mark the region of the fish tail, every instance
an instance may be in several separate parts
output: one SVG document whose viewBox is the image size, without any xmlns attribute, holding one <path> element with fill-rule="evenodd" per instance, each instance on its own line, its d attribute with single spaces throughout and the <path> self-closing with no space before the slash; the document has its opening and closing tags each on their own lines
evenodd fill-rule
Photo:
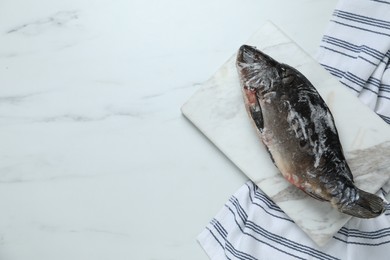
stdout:
<svg viewBox="0 0 390 260">
<path fill-rule="evenodd" d="M 358 195 L 358 199 L 351 203 L 347 203 L 341 206 L 340 211 L 347 214 L 357 217 L 362 218 L 372 218 L 376 217 L 380 215 L 384 212 L 385 208 L 385 202 L 379 196 L 364 191 L 356 188 Z"/>
</svg>

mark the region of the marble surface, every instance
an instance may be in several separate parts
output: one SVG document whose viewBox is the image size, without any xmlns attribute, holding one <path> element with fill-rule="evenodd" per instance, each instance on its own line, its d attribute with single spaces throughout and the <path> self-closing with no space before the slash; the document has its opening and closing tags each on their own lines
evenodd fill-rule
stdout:
<svg viewBox="0 0 390 260">
<path fill-rule="evenodd" d="M 267 20 L 271 19 L 311 55 L 315 52 L 337 0 L 303 0 L 187 1 L 169 0 L 157 1 L 93 0 L 37 0 L 33 1 L 13 0 L 1 0 L 0 6 L 0 259 L 11 260 L 111 259 L 206 260 L 207 256 L 196 242 L 196 237 L 234 192 L 246 181 L 247 177 L 204 137 L 181 115 L 180 107 L 231 55 L 244 42 Z"/>
<path fill-rule="evenodd" d="M 315 200 L 293 186 L 284 179 L 273 164 L 265 147 L 261 142 L 245 110 L 241 89 L 235 64 L 235 54 L 218 72 L 198 90 L 182 108 L 183 114 L 190 120 L 236 165 L 270 197 L 320 246 L 325 245 L 328 241 L 351 217 L 340 213 L 328 203 Z M 378 191 L 388 180 L 390 176 L 390 161 L 385 158 L 390 158 L 390 127 L 383 120 L 364 105 L 348 90 L 272 23 L 267 22 L 245 43 L 255 46 L 278 61 L 293 66 L 306 76 L 318 90 L 332 112 L 345 154 L 354 176 L 356 185 L 363 190 L 374 193 Z"/>
</svg>

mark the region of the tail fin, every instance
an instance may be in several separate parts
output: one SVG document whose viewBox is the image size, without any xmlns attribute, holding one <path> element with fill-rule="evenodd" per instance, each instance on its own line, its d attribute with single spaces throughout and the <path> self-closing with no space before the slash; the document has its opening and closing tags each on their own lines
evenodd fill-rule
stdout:
<svg viewBox="0 0 390 260">
<path fill-rule="evenodd" d="M 353 203 L 341 206 L 340 211 L 346 214 L 361 218 L 372 218 L 376 217 L 380 215 L 384 212 L 385 208 L 385 202 L 378 196 L 374 194 L 369 193 L 359 189 L 357 189 L 359 195 L 359 199 Z"/>
</svg>

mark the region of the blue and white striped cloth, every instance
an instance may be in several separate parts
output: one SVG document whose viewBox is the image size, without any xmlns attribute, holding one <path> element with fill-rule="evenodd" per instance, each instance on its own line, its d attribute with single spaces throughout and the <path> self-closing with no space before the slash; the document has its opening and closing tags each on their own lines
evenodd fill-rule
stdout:
<svg viewBox="0 0 390 260">
<path fill-rule="evenodd" d="M 207 226 L 199 236 L 198 241 L 212 260 L 233 259 L 251 260 L 262 259 L 345 259 L 361 260 L 372 259 L 378 260 L 390 258 L 390 208 L 387 208 L 384 214 L 374 219 L 366 220 L 352 218 L 331 240 L 325 247 L 320 248 L 271 200 L 253 183 L 249 181 L 234 194 L 217 215 Z M 341 0 L 337 5 L 323 38 L 316 58 L 330 73 L 339 79 L 342 84 L 354 93 L 367 105 L 388 123 L 390 122 L 390 0 Z M 378 194 L 389 201 L 390 181 Z"/>
<path fill-rule="evenodd" d="M 249 260 L 262 259 L 318 259 L 327 260 L 342 259 L 361 260 L 374 259 L 390 259 L 390 208 L 387 208 L 384 214 L 375 219 L 375 221 L 352 218 L 331 240 L 325 247 L 320 248 L 270 199 L 252 182 L 248 182 L 243 186 L 228 200 L 224 207 L 207 226 L 205 230 L 198 236 L 198 240 L 206 252 L 212 260 L 235 259 Z"/>
<path fill-rule="evenodd" d="M 390 64 L 389 60 L 390 56 L 390 0 L 343 0 L 338 5 L 331 18 L 330 25 L 328 29 L 323 37 L 318 54 L 316 58 L 330 73 L 339 79 L 341 83 L 351 90 L 367 105 L 379 115 L 388 123 L 390 123 Z"/>
</svg>

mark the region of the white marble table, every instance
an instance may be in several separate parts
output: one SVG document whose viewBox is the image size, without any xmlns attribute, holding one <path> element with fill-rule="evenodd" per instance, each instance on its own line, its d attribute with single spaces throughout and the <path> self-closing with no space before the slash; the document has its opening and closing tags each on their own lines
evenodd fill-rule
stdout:
<svg viewBox="0 0 390 260">
<path fill-rule="evenodd" d="M 56 1 L 42 0 L 32 1 L 2 0 L 0 7 L 0 259 L 142 259 L 208 259 L 195 240 L 197 235 L 227 200 L 229 196 L 248 179 L 180 114 L 180 107 L 230 56 L 266 20 L 272 20 L 312 56 L 315 52 L 336 0 L 219 1 L 88 1 L 84 0 Z"/>
</svg>

